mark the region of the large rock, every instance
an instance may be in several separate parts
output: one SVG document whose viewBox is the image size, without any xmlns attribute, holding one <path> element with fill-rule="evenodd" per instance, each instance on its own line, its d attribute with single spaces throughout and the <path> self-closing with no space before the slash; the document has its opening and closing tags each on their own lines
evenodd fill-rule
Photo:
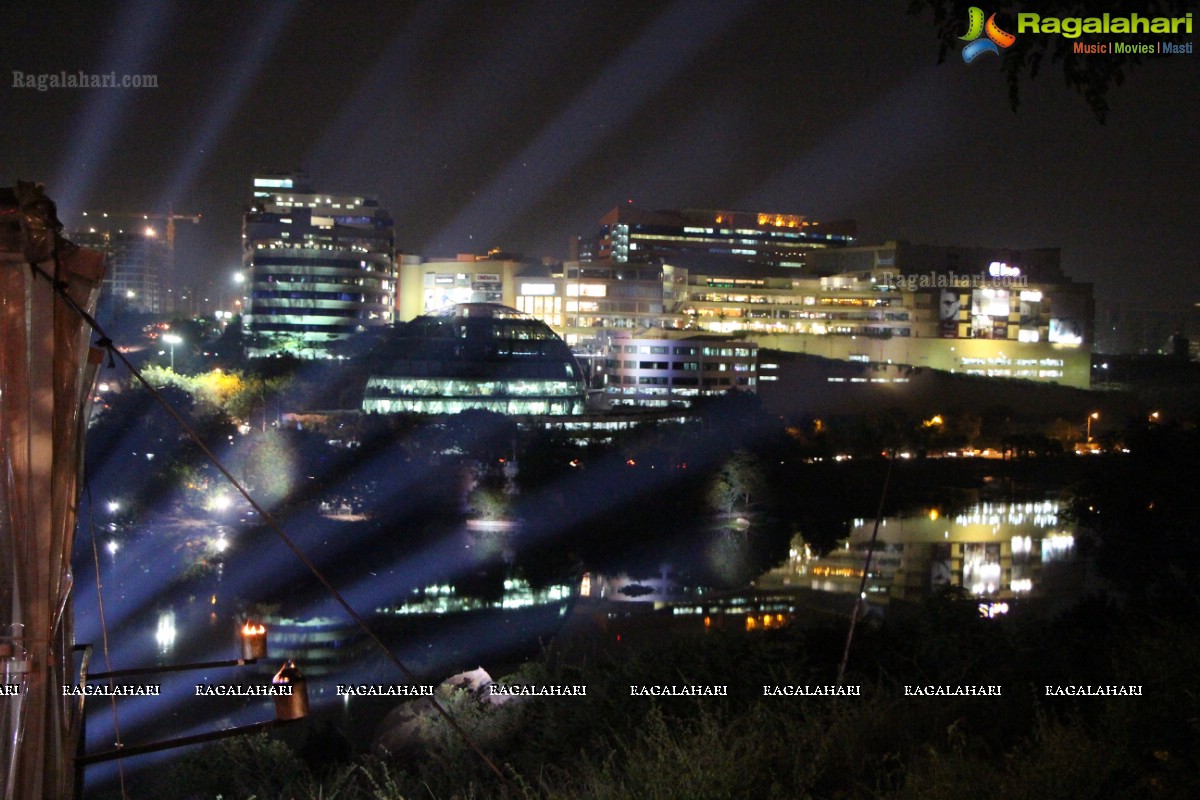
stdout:
<svg viewBox="0 0 1200 800">
<path fill-rule="evenodd" d="M 404 702 L 388 713 L 380 724 L 373 745 L 373 750 L 384 757 L 415 754 L 433 743 L 437 713 L 432 704 L 434 699 L 450 710 L 473 701 L 488 707 L 498 706 L 515 698 L 490 694 L 490 687 L 494 682 L 489 673 L 481 667 L 456 674 L 439 684 L 435 692 L 436 698 L 418 698 Z"/>
</svg>

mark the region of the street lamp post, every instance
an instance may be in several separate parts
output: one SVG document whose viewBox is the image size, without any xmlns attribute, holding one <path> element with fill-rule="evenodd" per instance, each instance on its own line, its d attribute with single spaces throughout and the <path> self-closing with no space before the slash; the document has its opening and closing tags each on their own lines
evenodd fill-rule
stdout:
<svg viewBox="0 0 1200 800">
<path fill-rule="evenodd" d="M 175 334 L 168 333 L 163 335 L 163 341 L 169 345 L 170 349 L 170 367 L 173 372 L 175 369 L 175 363 L 174 354 L 176 345 L 181 343 L 182 341 L 181 337 Z"/>
<path fill-rule="evenodd" d="M 237 291 L 237 298 L 234 305 L 240 308 L 243 305 L 242 301 L 245 289 L 246 275 L 244 271 L 238 269 L 233 272 L 232 277 L 232 281 Z"/>
<path fill-rule="evenodd" d="M 1089 444 L 1092 440 L 1091 432 L 1091 425 L 1093 420 L 1097 420 L 1100 416 L 1098 412 L 1092 412 L 1087 418 L 1086 425 L 1087 423 L 1087 441 Z"/>
</svg>

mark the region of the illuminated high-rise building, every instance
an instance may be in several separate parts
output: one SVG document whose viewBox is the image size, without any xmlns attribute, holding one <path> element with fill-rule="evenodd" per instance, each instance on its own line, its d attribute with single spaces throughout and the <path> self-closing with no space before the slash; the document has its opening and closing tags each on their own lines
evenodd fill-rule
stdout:
<svg viewBox="0 0 1200 800">
<path fill-rule="evenodd" d="M 100 216 L 91 224 L 69 235 L 70 240 L 79 245 L 105 253 L 106 272 L 101 289 L 100 307 L 113 314 L 132 313 L 161 314 L 169 311 L 164 281 L 170 260 L 168 248 L 160 230 L 148 223 L 127 227 Z"/>
<path fill-rule="evenodd" d="M 393 221 L 372 197 L 314 192 L 305 173 L 281 174 L 256 174 L 253 179 L 253 200 L 243 219 L 243 258 L 246 292 L 244 325 L 251 342 L 250 355 L 286 352 L 311 359 L 330 355 L 329 344 L 370 328 L 388 326 L 395 320 L 396 278 Z"/>
<path fill-rule="evenodd" d="M 647 211 L 629 206 L 618 206 L 601 217 L 599 230 L 594 239 L 581 239 L 577 244 L 579 261 L 646 262 L 686 254 L 703 253 L 768 266 L 799 268 L 805 266 L 805 255 L 810 251 L 847 246 L 855 241 L 856 227 L 852 221 L 822 223 L 792 214 L 711 210 L 671 210 Z"/>
</svg>

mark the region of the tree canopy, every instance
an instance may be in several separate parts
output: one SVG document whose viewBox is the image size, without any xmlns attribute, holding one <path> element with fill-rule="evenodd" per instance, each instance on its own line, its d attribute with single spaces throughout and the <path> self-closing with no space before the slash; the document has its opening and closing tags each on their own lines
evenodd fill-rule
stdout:
<svg viewBox="0 0 1200 800">
<path fill-rule="evenodd" d="M 1092 54 L 1074 52 L 1074 43 L 1080 39 L 1054 35 L 1018 35 L 1013 43 L 1001 52 L 1002 66 L 1008 85 L 1011 106 L 1015 112 L 1020 103 L 1020 90 L 1025 81 L 1037 78 L 1046 62 L 1053 67 L 1061 67 L 1067 86 L 1081 94 L 1101 125 L 1106 121 L 1110 108 L 1108 96 L 1110 88 L 1121 86 L 1143 61 L 1162 57 L 1156 54 L 1106 53 L 1101 59 Z M 958 51 L 972 8 L 978 0 L 910 0 L 909 14 L 920 15 L 927 9 L 932 11 L 939 44 L 938 64 L 945 61 L 949 53 Z M 1188 0 L 1119 0 L 1104 4 L 1103 11 L 1113 16 L 1126 16 L 1135 13 L 1143 17 L 1181 17 L 1191 10 Z M 1045 17 L 1078 17 L 1087 15 L 1086 9 L 1073 0 L 1053 0 L 1038 5 L 1038 13 Z M 1016 17 L 1011 14 L 997 13 L 997 23 L 1006 31 L 1016 31 Z M 1161 35 L 1158 39 L 1174 39 L 1169 35 Z"/>
</svg>

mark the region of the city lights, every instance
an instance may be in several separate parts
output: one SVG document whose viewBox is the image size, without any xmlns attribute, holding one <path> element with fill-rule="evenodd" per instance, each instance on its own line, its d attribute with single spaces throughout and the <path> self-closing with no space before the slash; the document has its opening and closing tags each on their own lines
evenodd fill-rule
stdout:
<svg viewBox="0 0 1200 800">
<path fill-rule="evenodd" d="M 120 4 L 73 13 L 33 2 L 11 14 L 3 151 L 23 179 L 0 187 L 0 554 L 3 587 L 0 780 L 12 797 L 474 795 L 791 796 L 1045 794 L 1048 785 L 1192 797 L 1197 683 L 1200 565 L 1193 548 L 1200 306 L 1191 267 L 1200 248 L 1194 133 L 1200 122 L 1190 17 L 1131 16 L 1120 41 L 1017 29 L 1012 9 L 931 1 L 904 8 L 801 3 L 523 4 Z M 98 64 L 119 80 L 101 91 L 49 82 Z M 943 59 L 1004 40 L 1008 55 Z M 1093 701 L 1120 680 L 1139 701 Z M 1143 49 L 1156 49 L 1153 70 L 1133 70 Z M 110 702 L 121 686 L 156 690 Z"/>
</svg>

